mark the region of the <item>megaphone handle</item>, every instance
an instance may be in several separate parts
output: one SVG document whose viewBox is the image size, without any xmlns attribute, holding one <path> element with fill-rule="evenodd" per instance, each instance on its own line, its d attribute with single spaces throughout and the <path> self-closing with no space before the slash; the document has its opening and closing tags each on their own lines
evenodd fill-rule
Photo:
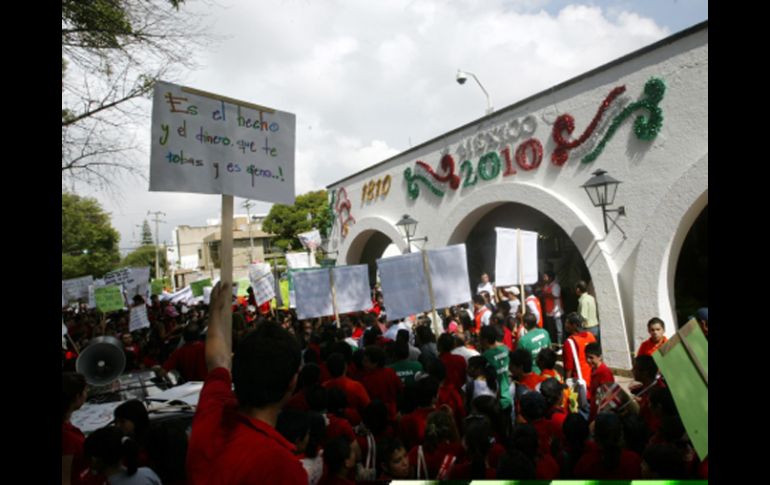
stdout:
<svg viewBox="0 0 770 485">
<path fill-rule="evenodd" d="M 78 355 L 80 354 L 80 350 L 76 343 L 73 341 L 68 332 L 67 334 L 65 334 L 66 337 L 69 341 L 76 351 Z"/>
</svg>

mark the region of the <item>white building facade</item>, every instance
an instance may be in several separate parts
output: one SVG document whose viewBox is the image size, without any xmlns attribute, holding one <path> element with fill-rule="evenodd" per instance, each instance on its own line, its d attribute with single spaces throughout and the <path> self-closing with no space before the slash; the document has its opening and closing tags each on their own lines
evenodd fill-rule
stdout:
<svg viewBox="0 0 770 485">
<path fill-rule="evenodd" d="M 478 223 L 494 212 L 495 221 L 509 211 L 528 211 L 546 219 L 568 237 L 585 263 L 599 308 L 604 356 L 611 368 L 631 369 L 631 354 L 647 336 L 646 323 L 654 315 L 666 321 L 668 335 L 675 331 L 674 274 L 686 235 L 708 203 L 708 22 L 703 23 L 484 117 L 328 186 L 335 218 L 326 249 L 338 252 L 338 264 L 370 263 L 392 243 L 405 252 L 407 244 L 395 225 L 405 213 L 419 221 L 416 237 L 429 237 L 422 249 L 467 242 Z M 601 208 L 594 207 L 582 186 L 599 168 L 621 182 L 613 208 L 624 206 L 626 213 L 606 235 Z M 487 259 L 479 268 L 494 269 Z"/>
</svg>

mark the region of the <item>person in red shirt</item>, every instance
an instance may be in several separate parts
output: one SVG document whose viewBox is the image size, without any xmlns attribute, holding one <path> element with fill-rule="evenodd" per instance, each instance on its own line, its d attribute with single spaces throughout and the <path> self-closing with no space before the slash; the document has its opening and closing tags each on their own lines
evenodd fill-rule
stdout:
<svg viewBox="0 0 770 485">
<path fill-rule="evenodd" d="M 378 441 L 377 460 L 378 467 L 381 471 L 380 480 L 387 481 L 393 479 L 408 480 L 414 476 L 410 471 L 410 465 L 405 447 L 399 439 L 395 438 L 385 438 Z"/>
<path fill-rule="evenodd" d="M 557 448 L 554 454 L 555 459 L 561 455 L 561 450 L 566 440 L 563 431 L 563 426 L 568 414 L 567 407 L 564 402 L 564 393 L 566 386 L 554 378 L 548 378 L 540 384 L 539 392 L 542 394 L 546 401 L 547 408 L 545 414 L 545 419 L 550 422 L 553 432 L 552 439 L 557 442 Z"/>
<path fill-rule="evenodd" d="M 425 438 L 422 448 L 423 455 L 427 469 L 427 477 L 424 468 L 421 472 L 420 479 L 437 478 L 440 470 L 445 461 L 447 467 L 463 457 L 464 451 L 455 423 L 451 415 L 444 410 L 439 410 L 432 413 L 428 416 L 425 434 Z M 413 469 L 417 469 L 419 461 L 420 446 L 414 446 L 409 453 L 409 462 Z"/>
<path fill-rule="evenodd" d="M 299 375 L 297 386 L 298 390 L 285 405 L 283 409 L 292 409 L 302 411 L 310 411 L 306 396 L 308 389 L 320 384 L 320 377 L 321 371 L 319 366 L 313 363 L 306 363 L 302 368 Z"/>
<path fill-rule="evenodd" d="M 531 460 L 535 465 L 535 478 L 539 480 L 552 480 L 560 476 L 560 468 L 556 460 L 552 457 L 550 453 L 541 453 L 539 434 L 535 426 L 528 424 L 518 424 L 513 431 L 511 442 L 513 450 L 517 450 L 521 452 Z"/>
<path fill-rule="evenodd" d="M 452 410 L 456 425 L 460 430 L 462 426 L 462 420 L 465 418 L 466 412 L 463 400 L 459 392 L 454 385 L 450 384 L 446 377 L 446 370 L 442 362 L 436 359 L 428 361 L 426 369 L 429 375 L 434 378 L 440 383 L 436 403 L 437 408 L 445 406 Z"/>
<path fill-rule="evenodd" d="M 434 377 L 424 377 L 416 382 L 415 386 L 416 392 L 416 403 L 418 407 L 410 413 L 403 416 L 399 422 L 398 431 L 401 440 L 408 449 L 420 444 L 423 442 L 428 415 L 435 410 L 435 403 L 437 398 L 439 383 Z"/>
<path fill-rule="evenodd" d="M 599 447 L 587 450 L 575 466 L 574 473 L 576 479 L 620 480 L 633 480 L 641 478 L 641 457 L 636 453 L 622 448 L 622 425 L 620 417 L 615 413 L 602 413 L 597 416 L 594 426 L 594 438 Z"/>
<path fill-rule="evenodd" d="M 231 357 L 231 327 L 224 324 L 224 311 L 232 293 L 230 282 L 218 282 L 211 294 L 211 311 L 205 348 L 207 368 L 209 372 L 200 395 L 190 437 L 187 458 L 187 480 L 190 485 L 217 483 L 224 484 L 258 483 L 287 484 L 307 483 L 307 474 L 293 453 L 296 448 L 274 429 L 279 411 L 292 394 L 297 380 L 301 358 L 300 349 L 296 339 L 278 325 L 270 323 L 261 324 L 241 341 L 237 352 Z M 230 370 L 232 364 L 232 382 Z"/>
<path fill-rule="evenodd" d="M 534 392 L 538 384 L 546 379 L 545 377 L 532 372 L 532 360 L 530 352 L 524 349 L 518 349 L 510 353 L 509 364 L 509 369 L 511 373 L 511 378 Z"/>
<path fill-rule="evenodd" d="M 579 364 L 580 376 L 586 383 L 587 391 L 587 398 L 591 400 L 590 388 L 591 372 L 592 370 L 586 359 L 584 351 L 586 345 L 596 341 L 594 335 L 583 328 L 584 318 L 575 312 L 566 315 L 564 326 L 567 337 L 563 347 L 563 362 L 566 378 L 578 378 L 578 373 L 575 362 L 577 360 Z"/>
<path fill-rule="evenodd" d="M 451 353 L 454 348 L 454 339 L 450 334 L 444 333 L 439 336 L 437 343 L 437 349 L 439 353 L 439 359 L 444 365 L 446 370 L 447 380 L 450 384 L 454 385 L 460 391 L 465 384 L 467 365 L 466 359 L 459 355 L 455 355 Z"/>
<path fill-rule="evenodd" d="M 651 434 L 655 434 L 659 431 L 661 424 L 661 419 L 652 410 L 650 399 L 651 392 L 654 388 L 665 386 L 658 373 L 658 368 L 652 356 L 647 355 L 636 357 L 633 368 L 633 378 L 641 384 L 628 388 L 635 394 L 634 398 L 639 406 L 639 415 L 645 422 Z"/>
<path fill-rule="evenodd" d="M 364 355 L 363 362 L 364 372 L 361 381 L 369 396 L 372 400 L 377 399 L 381 400 L 387 407 L 389 418 L 395 419 L 397 412 L 397 408 L 398 400 L 403 388 L 403 383 L 398 377 L 393 369 L 385 366 L 386 358 L 384 350 L 376 346 L 369 346 L 364 349 Z"/>
<path fill-rule="evenodd" d="M 72 413 L 81 408 L 86 401 L 87 395 L 87 385 L 84 375 L 77 373 L 67 372 L 62 374 L 62 390 L 63 394 L 62 405 L 62 484 L 80 484 L 80 475 L 88 472 L 88 463 L 84 456 L 83 448 L 85 437 L 81 430 L 70 423 Z"/>
<path fill-rule="evenodd" d="M 648 321 L 647 325 L 648 333 L 650 334 L 650 338 L 642 342 L 637 352 L 637 357 L 647 355 L 651 356 L 660 347 L 667 342 L 668 338 L 664 335 L 665 329 L 665 324 L 661 319 L 654 317 Z"/>
<path fill-rule="evenodd" d="M 163 365 L 163 372 L 159 372 L 162 376 L 166 373 L 172 370 L 178 371 L 184 381 L 204 381 L 208 373 L 206 362 L 206 357 L 205 344 L 200 341 L 200 334 L 198 326 L 194 324 L 189 324 L 184 330 L 183 335 L 184 341 L 184 345 L 174 351 Z"/>
<path fill-rule="evenodd" d="M 485 416 L 473 415 L 466 420 L 466 430 L 462 441 L 465 451 L 463 459 L 454 465 L 450 473 L 451 480 L 464 479 L 474 479 L 485 480 L 494 479 L 496 475 L 495 469 L 491 465 L 489 461 L 489 454 L 493 445 L 491 425 Z"/>
<path fill-rule="evenodd" d="M 559 404 L 565 411 L 569 409 L 569 393 L 563 377 L 555 368 L 557 360 L 557 353 L 550 348 L 543 348 L 538 354 L 536 358 L 536 363 L 541 370 L 540 375 L 547 379 L 554 378 L 558 383 L 562 384 L 563 390 L 563 401 Z"/>
<path fill-rule="evenodd" d="M 587 361 L 592 368 L 591 381 L 588 395 L 592 396 L 590 402 L 591 408 L 589 421 L 593 421 L 596 416 L 598 410 L 597 393 L 599 387 L 605 384 L 611 384 L 615 382 L 614 377 L 602 358 L 602 350 L 598 343 L 594 342 L 589 344 L 585 348 L 585 352 Z"/>
<path fill-rule="evenodd" d="M 336 388 L 342 390 L 346 395 L 349 406 L 356 410 L 359 416 L 370 401 L 370 397 L 366 389 L 361 383 L 346 376 L 347 364 L 344 356 L 339 353 L 332 353 L 327 360 L 327 367 L 332 377 L 333 378 L 322 385 L 327 389 Z"/>
<path fill-rule="evenodd" d="M 326 471 L 319 482 L 319 485 L 355 485 L 352 472 L 356 463 L 356 456 L 350 445 L 350 442 L 344 438 L 336 438 L 325 445 L 324 449 L 323 460 L 326 467 Z"/>
<path fill-rule="evenodd" d="M 552 443 L 557 431 L 550 420 L 545 419 L 545 415 L 548 409 L 548 404 L 544 396 L 538 392 L 529 392 L 520 397 L 521 409 L 521 416 L 537 431 L 538 439 L 538 455 L 553 455 L 552 450 Z"/>
</svg>

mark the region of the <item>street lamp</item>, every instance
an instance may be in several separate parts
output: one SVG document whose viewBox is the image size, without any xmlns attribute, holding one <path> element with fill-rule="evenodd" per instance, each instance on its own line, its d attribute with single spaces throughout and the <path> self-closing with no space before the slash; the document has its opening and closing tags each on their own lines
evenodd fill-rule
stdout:
<svg viewBox="0 0 770 485">
<path fill-rule="evenodd" d="M 491 114 L 494 110 L 491 104 L 490 97 L 488 93 L 479 80 L 476 75 L 470 72 L 464 71 L 458 69 L 456 76 L 456 80 L 458 84 L 463 85 L 467 80 L 468 75 L 472 76 L 478 84 L 484 93 L 486 97 L 487 105 L 486 113 L 487 115 Z"/>
<path fill-rule="evenodd" d="M 581 187 L 585 189 L 594 207 L 602 207 L 605 235 L 609 232 L 607 221 L 608 217 L 613 222 L 613 226 L 617 226 L 625 238 L 625 232 L 617 224 L 617 218 L 614 219 L 608 215 L 614 212 L 618 213 L 618 217 L 626 215 L 624 206 L 614 209 L 607 209 L 607 206 L 613 205 L 618 186 L 621 182 L 609 176 L 605 170 L 596 170 L 591 178 L 584 184 Z"/>
<path fill-rule="evenodd" d="M 395 224 L 399 230 L 407 240 L 407 253 L 411 253 L 411 241 L 426 241 L 427 243 L 428 237 L 418 238 L 414 238 L 418 221 L 414 220 L 409 215 L 405 215 Z"/>
</svg>

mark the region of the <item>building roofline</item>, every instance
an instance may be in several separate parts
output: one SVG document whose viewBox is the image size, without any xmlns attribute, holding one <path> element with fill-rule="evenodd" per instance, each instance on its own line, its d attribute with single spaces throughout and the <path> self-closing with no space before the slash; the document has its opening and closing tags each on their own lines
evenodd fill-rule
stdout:
<svg viewBox="0 0 770 485">
<path fill-rule="evenodd" d="M 568 80 L 539 92 L 483 117 L 477 119 L 450 131 L 446 132 L 416 146 L 403 151 L 389 158 L 327 185 L 327 189 L 360 175 L 368 171 L 392 161 L 409 153 L 417 151 L 441 139 L 461 131 L 484 120 L 498 115 L 504 112 L 514 110 L 534 100 L 548 95 L 621 64 L 625 63 L 635 58 L 640 57 L 665 45 L 673 43 L 696 32 L 708 29 L 708 18 L 706 20 L 646 46 L 581 74 Z"/>
</svg>

